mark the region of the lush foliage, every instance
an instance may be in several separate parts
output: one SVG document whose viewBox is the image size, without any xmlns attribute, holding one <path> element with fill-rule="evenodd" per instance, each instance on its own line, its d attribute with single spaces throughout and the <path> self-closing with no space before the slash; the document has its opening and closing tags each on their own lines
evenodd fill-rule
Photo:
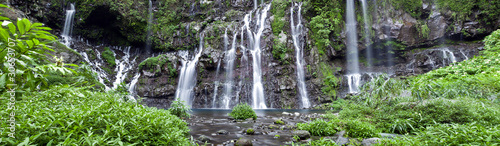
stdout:
<svg viewBox="0 0 500 146">
<path fill-rule="evenodd" d="M 413 17 L 416 18 L 420 18 L 420 14 L 421 15 L 423 10 L 422 5 L 422 0 L 391 0 L 392 5 L 396 8 L 394 9 L 402 9 L 408 13 Z"/>
<path fill-rule="evenodd" d="M 326 138 L 321 137 L 321 138 L 317 140 L 313 140 L 309 141 L 305 144 L 298 144 L 292 143 L 292 146 L 336 146 L 339 144 L 336 144 L 334 140 Z"/>
<path fill-rule="evenodd" d="M 115 59 L 116 59 L 114 54 L 110 49 L 109 47 L 105 47 L 103 53 L 102 51 L 102 56 L 105 61 L 107 62 L 110 67 L 115 67 L 116 65 Z"/>
<path fill-rule="evenodd" d="M 58 57 L 59 61 L 55 63 L 49 63 L 47 56 L 50 56 L 49 51 L 54 51 L 45 44 L 52 44 L 52 42 L 56 40 L 54 35 L 53 35 L 46 31 L 51 29 L 42 25 L 41 23 L 32 23 L 27 19 L 21 19 L 16 22 L 16 25 L 8 20 L 8 18 L 0 17 L 0 20 L 3 20 L 3 25 L 0 29 L 0 56 L 1 67 L 0 78 L 0 91 L 4 91 L 7 89 L 15 88 L 19 91 L 35 91 L 37 88 L 42 89 L 47 89 L 49 85 L 46 77 L 51 73 L 55 73 L 65 75 L 71 75 L 77 73 L 72 69 L 64 66 L 76 66 L 72 64 L 64 64 L 62 59 Z M 10 86 L 8 84 L 17 84 L 17 87 Z M 12 72 L 15 76 L 7 75 Z M 0 5 L 0 7 L 7 7 L 4 5 Z"/>
<path fill-rule="evenodd" d="M 335 98 L 337 95 L 337 90 L 340 86 L 340 81 L 342 80 L 338 79 L 333 73 L 335 72 L 331 69 L 330 70 L 330 66 L 325 64 L 326 63 L 320 63 L 320 66 L 322 74 L 323 82 L 323 86 L 321 90 L 324 94 L 330 96 L 331 98 Z"/>
<path fill-rule="evenodd" d="M 335 134 L 339 128 L 338 123 L 334 123 L 334 121 L 326 121 L 322 119 L 318 119 L 308 123 L 297 123 L 297 128 L 301 130 L 305 130 L 310 132 L 312 136 L 331 136 Z"/>
<path fill-rule="evenodd" d="M 285 0 L 273 0 L 272 2 L 272 6 L 271 13 L 274 14 L 274 19 L 271 25 L 273 33 L 275 36 L 279 36 L 280 32 L 284 31 L 283 30 L 284 25 L 285 27 L 286 21 L 284 20 L 285 12 L 290 2 L 291 1 Z"/>
<path fill-rule="evenodd" d="M 344 129 L 346 130 L 346 134 L 350 137 L 359 138 L 367 138 L 376 137 L 377 135 L 376 127 L 369 123 L 360 121 L 358 120 L 348 120 L 345 122 L 345 126 Z"/>
<path fill-rule="evenodd" d="M 4 145 L 30 144 L 47 145 L 51 144 L 56 145 L 121 145 L 138 144 L 185 145 L 189 143 L 187 136 L 189 129 L 183 121 L 168 112 L 169 111 L 153 108 L 145 107 L 134 102 L 123 102 L 124 96 L 120 94 L 96 92 L 89 91 L 89 87 L 77 88 L 65 85 L 63 86 L 55 86 L 50 89 L 31 96 L 23 96 L 17 99 L 16 104 L 17 109 L 15 117 L 16 121 L 16 139 L 12 139 L 4 137 L 0 142 Z M 2 96 L 0 102 L 1 109 L 6 109 L 7 101 L 6 97 Z M 3 117 L 8 117 L 10 113 L 5 110 L 1 110 L 0 115 Z M 3 127 L 10 127 L 6 121 L 0 124 Z"/>
<path fill-rule="evenodd" d="M 191 111 L 190 107 L 186 106 L 182 100 L 176 100 L 174 101 L 173 101 L 168 110 L 170 113 L 180 118 L 189 118 L 190 116 L 189 112 Z"/>
<path fill-rule="evenodd" d="M 141 70 L 145 69 L 151 72 L 157 72 L 155 73 L 161 72 L 165 65 L 167 65 L 165 69 L 167 70 L 170 77 L 174 77 L 177 73 L 177 70 L 174 68 L 173 67 L 172 63 L 169 61 L 166 55 L 163 54 L 158 56 L 148 58 L 142 62 L 138 65 L 139 70 Z"/>
<path fill-rule="evenodd" d="M 312 32 L 311 36 L 314 40 L 320 54 L 324 55 L 329 47 L 335 48 L 335 50 L 340 50 L 343 44 L 338 40 L 330 40 L 330 37 L 338 37 L 343 28 L 342 26 L 344 21 L 343 17 L 342 1 L 338 0 L 318 0 L 316 1 L 308 1 L 304 4 L 305 10 L 310 10 L 309 15 L 307 15 L 312 17 L 306 17 L 310 23 L 310 28 Z"/>
<path fill-rule="evenodd" d="M 251 106 L 246 103 L 240 103 L 234 107 L 233 108 L 231 112 L 230 114 L 229 112 L 229 116 L 233 117 L 235 119 L 239 119 L 244 120 L 250 118 L 254 119 L 255 121 L 257 118 L 257 116 L 255 112 L 252 108 Z"/>
<path fill-rule="evenodd" d="M 282 64 L 290 64 L 289 59 L 286 58 L 288 53 L 292 52 L 293 50 L 287 47 L 285 43 L 280 42 L 278 39 L 274 39 L 274 43 L 272 51 L 273 57 L 274 59 L 278 59 Z"/>
<path fill-rule="evenodd" d="M 437 3 L 440 8 L 444 10 L 450 10 L 453 12 L 452 15 L 454 17 L 455 21 L 464 21 L 468 19 L 473 13 L 475 9 L 480 9 L 482 21 L 489 24 L 491 21 L 495 21 L 498 20 L 498 15 L 500 15 L 500 11 L 499 10 L 500 6 L 500 2 L 499 1 L 487 0 L 466 0 L 468 1 L 462 0 L 437 0 Z"/>
</svg>

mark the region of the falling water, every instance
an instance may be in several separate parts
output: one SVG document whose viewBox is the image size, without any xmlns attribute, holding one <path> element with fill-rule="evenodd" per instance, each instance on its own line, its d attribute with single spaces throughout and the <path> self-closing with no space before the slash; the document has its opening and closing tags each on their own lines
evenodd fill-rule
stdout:
<svg viewBox="0 0 500 146">
<path fill-rule="evenodd" d="M 357 42 L 356 23 L 354 11 L 354 1 L 352 0 L 347 0 L 346 12 L 346 16 L 347 46 L 347 70 L 349 74 L 347 75 L 348 79 L 349 89 L 349 93 L 357 93 L 358 91 L 360 81 L 359 66 L 358 53 Z"/>
<path fill-rule="evenodd" d="M 290 7 L 291 30 L 292 34 L 293 42 L 296 52 L 297 77 L 298 83 L 298 89 L 301 97 L 302 105 L 303 108 L 309 108 L 310 106 L 309 100 L 308 98 L 307 91 L 304 79 L 305 73 L 303 67 L 304 67 L 303 52 L 303 47 L 304 43 L 303 36 L 303 26 L 301 22 L 301 10 L 302 2 L 295 6 L 298 7 L 297 22 L 296 26 L 294 23 L 294 7 Z"/>
<path fill-rule="evenodd" d="M 149 15 L 147 29 L 147 35 L 146 46 L 146 50 L 148 54 L 152 52 L 151 49 L 152 41 L 151 37 L 152 33 L 151 28 L 152 30 L 152 22 L 153 18 L 152 7 L 152 2 L 153 1 L 149 0 L 149 4 L 148 11 Z"/>
<path fill-rule="evenodd" d="M 442 49 L 438 49 L 442 51 L 443 57 L 443 66 L 446 66 L 446 64 L 449 64 L 457 62 L 456 58 L 453 53 L 454 52 L 452 52 L 447 48 L 440 48 Z"/>
<path fill-rule="evenodd" d="M 372 53 L 372 49 L 369 44 L 370 44 L 370 31 L 369 22 L 370 22 L 368 17 L 367 4 L 366 0 L 361 0 L 362 2 L 363 15 L 364 21 L 364 30 L 365 36 L 364 36 L 366 48 L 366 58 L 368 65 L 371 68 L 373 66 L 372 57 L 373 57 Z"/>
<path fill-rule="evenodd" d="M 464 53 L 462 49 L 460 49 L 460 53 L 464 56 L 465 60 L 468 60 L 469 59 L 467 55 Z"/>
<path fill-rule="evenodd" d="M 257 0 L 254 0 L 254 10 L 257 9 L 257 4 L 258 6 L 257 1 Z"/>
<path fill-rule="evenodd" d="M 124 55 L 121 60 L 117 59 L 115 59 L 116 64 L 116 68 L 113 70 L 117 73 L 116 76 L 114 83 L 113 81 L 113 85 L 112 89 L 116 89 L 124 80 L 130 70 L 132 69 L 133 65 L 132 63 L 135 62 L 135 58 L 131 61 L 129 60 L 130 56 L 130 48 L 132 47 L 126 47 L 125 50 L 123 50 Z M 116 52 L 115 54 L 113 50 L 113 52 L 116 57 Z"/>
<path fill-rule="evenodd" d="M 224 89 L 225 89 L 224 96 L 224 108 L 229 109 L 229 107 L 232 95 L 233 83 L 233 75 L 234 65 L 236 58 L 236 37 L 237 33 L 234 33 L 233 38 L 232 45 L 231 49 L 226 52 L 225 62 L 226 66 L 225 70 L 226 76 L 226 81 Z"/>
<path fill-rule="evenodd" d="M 218 92 L 218 87 L 220 83 L 218 79 L 219 72 L 221 61 L 220 59 L 217 66 L 215 77 L 216 75 L 215 79 L 216 79 L 214 82 L 214 92 L 212 104 L 212 108 L 216 108 L 216 99 Z"/>
<path fill-rule="evenodd" d="M 128 92 L 129 90 L 130 95 L 134 96 L 136 93 L 135 94 L 135 89 L 136 83 L 137 83 L 140 76 L 140 73 L 139 72 L 135 74 L 132 81 L 129 83 L 129 87 Z"/>
<path fill-rule="evenodd" d="M 194 96 L 194 87 L 196 83 L 196 67 L 198 60 L 201 55 L 203 48 L 203 36 L 200 36 L 200 44 L 198 53 L 194 56 L 193 60 L 189 61 L 188 59 L 189 53 L 186 51 L 180 51 L 179 54 L 183 59 L 182 62 L 182 66 L 179 79 L 178 86 L 176 92 L 176 100 L 181 100 L 185 102 L 190 108 L 192 104 L 191 98 Z"/>
<path fill-rule="evenodd" d="M 75 11 L 75 9 L 74 4 L 70 4 L 70 9 L 68 10 L 66 10 L 66 16 L 64 25 L 63 32 L 61 36 L 63 40 L 62 39 L 62 43 L 68 47 L 70 46 L 72 40 L 71 36 L 73 27 L 73 22 Z"/>
<path fill-rule="evenodd" d="M 257 32 L 252 32 L 250 29 L 250 14 L 245 15 L 244 21 L 250 43 L 250 48 L 252 48 L 250 51 L 252 55 L 253 61 L 253 79 L 252 96 L 253 102 L 252 106 L 256 109 L 266 109 L 267 107 L 265 103 L 265 98 L 263 86 L 261 79 L 262 75 L 261 64 L 261 51 L 260 42 L 261 38 L 265 25 L 265 20 L 267 16 L 267 13 L 270 8 L 271 4 L 267 4 L 264 9 L 257 11 L 256 22 L 258 28 Z"/>
</svg>

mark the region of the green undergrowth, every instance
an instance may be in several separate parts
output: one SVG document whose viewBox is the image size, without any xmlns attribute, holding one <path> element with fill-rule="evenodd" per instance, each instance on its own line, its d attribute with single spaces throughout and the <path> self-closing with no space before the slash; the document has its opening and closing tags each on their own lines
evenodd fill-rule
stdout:
<svg viewBox="0 0 500 146">
<path fill-rule="evenodd" d="M 114 54 L 110 49 L 109 47 L 105 47 L 103 53 L 102 51 L 102 56 L 103 58 L 108 64 L 111 68 L 114 68 L 116 65 L 115 59 L 116 59 Z"/>
<path fill-rule="evenodd" d="M 285 0 L 274 0 L 270 3 L 272 3 L 272 6 L 271 13 L 274 14 L 274 19 L 271 25 L 273 33 L 275 36 L 279 36 L 279 33 L 284 30 L 283 29 L 287 22 L 287 21 L 284 20 L 286 10 L 287 11 L 289 11 L 288 6 L 289 5 L 291 1 Z"/>
<path fill-rule="evenodd" d="M 338 40 L 332 40 L 329 38 L 335 38 L 339 37 L 340 33 L 344 27 L 344 18 L 342 17 L 344 13 L 343 4 L 345 2 L 338 0 L 319 0 L 317 1 L 308 1 L 304 2 L 304 9 L 307 13 L 306 18 L 310 23 L 309 27 L 311 30 L 311 36 L 314 41 L 320 55 L 325 55 L 328 47 L 332 47 L 338 51 L 343 47 L 343 43 Z"/>
<path fill-rule="evenodd" d="M 16 122 L 15 131 L 15 139 L 3 135 L 0 141 L 3 145 L 22 145 L 27 144 L 50 145 L 120 145 L 139 144 L 154 145 L 158 144 L 163 145 L 187 145 L 190 141 L 186 138 L 189 130 L 185 122 L 165 110 L 147 107 L 145 107 L 135 102 L 126 102 L 126 98 L 122 94 L 97 92 L 91 91 L 90 87 L 73 87 L 64 85 L 62 86 L 55 86 L 45 91 L 16 98 L 15 106 L 17 107 L 15 118 Z M 2 109 L 6 109 L 7 103 L 6 94 L 3 94 L 1 102 Z M 9 113 L 5 110 L 0 111 L 2 117 L 9 117 Z M 7 122 L 2 122 L 1 127 L 10 127 Z M 3 129 L 2 133 L 7 134 L 7 129 Z"/>
<path fill-rule="evenodd" d="M 420 75 L 406 79 L 390 78 L 386 75 L 382 75 L 363 85 L 360 94 L 347 97 L 348 98 L 340 108 L 342 109 L 337 116 L 328 113 L 324 117 L 337 124 L 343 121 L 359 121 L 358 125 L 363 125 L 369 129 L 374 128 L 376 132 L 393 133 L 409 136 L 392 139 L 383 139 L 381 145 L 458 145 L 462 144 L 479 145 L 500 145 L 500 132 L 498 124 L 500 120 L 500 85 L 500 63 L 497 59 L 500 55 L 500 29 L 484 39 L 485 44 L 484 51 L 480 52 L 480 55 L 462 62 L 457 62 L 445 67 Z M 370 137 L 374 135 L 356 134 L 352 137 Z M 346 129 L 347 133 L 349 128 L 339 126 Z"/>
</svg>

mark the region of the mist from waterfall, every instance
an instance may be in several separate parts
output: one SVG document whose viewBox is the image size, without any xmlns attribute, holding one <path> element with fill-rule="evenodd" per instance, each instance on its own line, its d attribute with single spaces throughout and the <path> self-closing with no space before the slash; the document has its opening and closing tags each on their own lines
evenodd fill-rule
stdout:
<svg viewBox="0 0 500 146">
<path fill-rule="evenodd" d="M 297 71 L 296 69 L 297 75 L 297 80 L 298 84 L 297 84 L 300 96 L 300 99 L 302 103 L 302 107 L 304 108 L 308 108 L 310 107 L 310 103 L 308 97 L 307 91 L 304 79 L 305 77 L 305 72 L 303 68 L 304 68 L 305 61 L 303 59 L 303 51 L 304 41 L 305 41 L 303 38 L 305 34 L 303 34 L 303 26 L 301 20 L 301 9 L 302 3 L 299 3 L 294 6 L 290 8 L 291 29 L 293 42 L 296 54 L 296 61 Z M 298 9 L 297 20 L 297 24 L 294 24 L 294 8 L 297 7 Z"/>
</svg>

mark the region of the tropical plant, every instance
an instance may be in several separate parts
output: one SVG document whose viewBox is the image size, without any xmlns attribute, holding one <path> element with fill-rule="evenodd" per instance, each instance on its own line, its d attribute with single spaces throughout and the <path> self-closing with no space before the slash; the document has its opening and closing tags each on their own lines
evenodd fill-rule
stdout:
<svg viewBox="0 0 500 146">
<path fill-rule="evenodd" d="M 47 55 L 52 55 L 47 52 L 49 51 L 54 51 L 46 45 L 56 41 L 56 37 L 48 32 L 46 31 L 51 29 L 47 27 L 44 27 L 42 23 L 32 23 L 26 18 L 17 20 L 16 25 L 8 20 L 8 18 L 0 17 L 3 22 L 0 28 L 0 55 L 1 68 L 0 79 L 0 91 L 12 88 L 24 91 L 34 91 L 38 89 L 47 89 L 49 85 L 46 77 L 51 73 L 57 72 L 63 75 L 75 74 L 76 72 L 72 69 L 64 66 L 68 66 L 77 67 L 73 64 L 64 64 L 59 57 L 59 61 L 54 64 L 49 62 Z M 6 7 L 6 6 L 0 4 L 0 7 Z M 15 84 L 17 87 L 10 86 Z M 11 72 L 14 76 L 9 75 Z"/>
<path fill-rule="evenodd" d="M 246 103 L 240 103 L 236 105 L 229 114 L 229 116 L 233 117 L 235 119 L 239 119 L 244 120 L 249 118 L 253 118 L 251 119 L 256 120 L 257 118 L 257 116 L 255 112 L 252 108 L 251 106 Z"/>
<path fill-rule="evenodd" d="M 308 123 L 297 123 L 297 128 L 301 130 L 305 130 L 310 132 L 312 136 L 331 136 L 335 134 L 340 128 L 337 124 L 332 121 L 328 122 L 322 119 L 318 119 Z"/>
<path fill-rule="evenodd" d="M 180 100 L 177 100 L 173 101 L 168 110 L 171 114 L 175 115 L 180 118 L 190 118 L 190 116 L 189 112 L 191 112 L 191 109 L 183 102 L 185 101 Z"/>
</svg>

